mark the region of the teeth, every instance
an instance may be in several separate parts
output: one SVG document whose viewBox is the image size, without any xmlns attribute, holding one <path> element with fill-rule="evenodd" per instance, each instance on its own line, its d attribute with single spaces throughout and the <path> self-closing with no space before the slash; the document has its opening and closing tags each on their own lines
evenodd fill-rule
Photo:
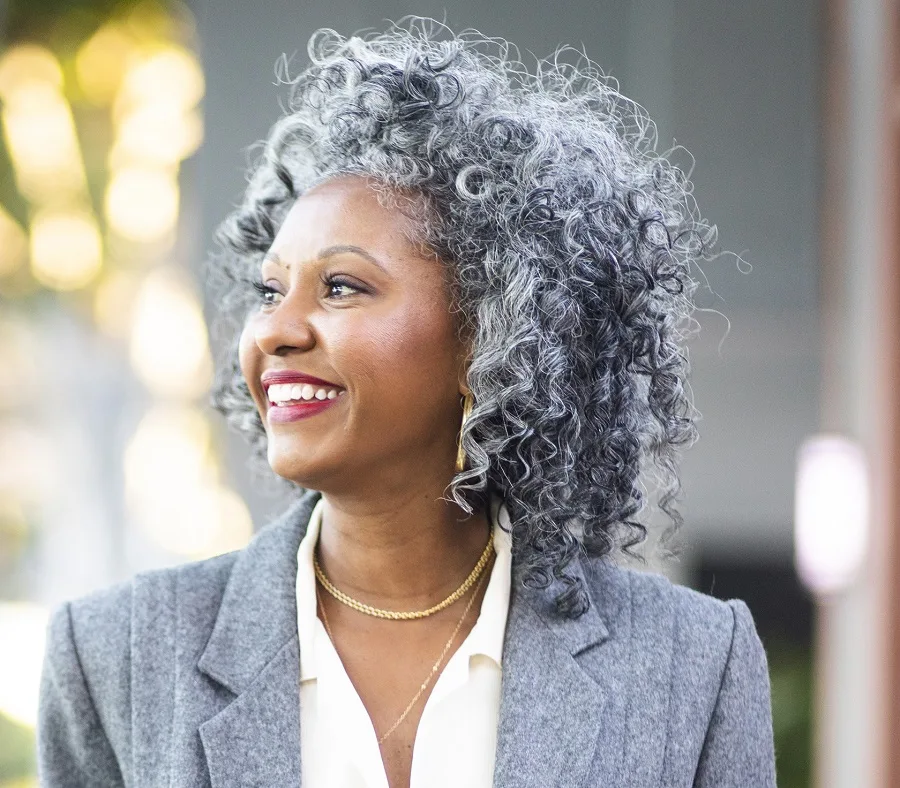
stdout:
<svg viewBox="0 0 900 788">
<path fill-rule="evenodd" d="M 345 392 L 332 387 L 315 387 L 309 384 L 272 384 L 268 390 L 268 398 L 273 404 L 280 405 L 294 401 L 304 401 L 334 399 Z"/>
</svg>

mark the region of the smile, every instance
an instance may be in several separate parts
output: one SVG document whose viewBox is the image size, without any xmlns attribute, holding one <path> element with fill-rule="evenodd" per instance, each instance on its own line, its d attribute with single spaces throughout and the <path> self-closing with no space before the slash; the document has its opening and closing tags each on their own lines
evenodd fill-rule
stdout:
<svg viewBox="0 0 900 788">
<path fill-rule="evenodd" d="M 296 403 L 315 401 L 332 400 L 345 393 L 341 388 L 327 386 L 317 387 L 310 384 L 273 384 L 268 387 L 267 395 L 270 403 L 276 406 L 283 406 Z"/>
</svg>

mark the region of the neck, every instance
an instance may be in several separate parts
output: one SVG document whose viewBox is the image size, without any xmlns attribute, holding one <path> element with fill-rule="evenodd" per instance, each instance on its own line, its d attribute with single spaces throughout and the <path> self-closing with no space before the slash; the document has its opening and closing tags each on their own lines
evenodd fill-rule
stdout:
<svg viewBox="0 0 900 788">
<path fill-rule="evenodd" d="M 407 496 L 364 502 L 323 494 L 323 510 L 317 550 L 320 566 L 327 577 L 337 588 L 359 601 L 377 607 L 396 610 L 414 610 L 427 608 L 441 601 L 458 588 L 476 565 L 489 539 L 490 527 L 487 512 L 476 511 L 469 516 L 455 504 L 443 499 L 411 492 Z"/>
</svg>

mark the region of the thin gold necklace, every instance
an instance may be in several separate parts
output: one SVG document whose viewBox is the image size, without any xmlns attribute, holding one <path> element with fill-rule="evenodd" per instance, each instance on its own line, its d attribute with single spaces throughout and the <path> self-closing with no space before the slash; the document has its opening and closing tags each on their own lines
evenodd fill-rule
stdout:
<svg viewBox="0 0 900 788">
<path fill-rule="evenodd" d="M 483 573 L 478 581 L 474 592 L 452 634 L 443 649 L 440 656 L 433 666 L 428 676 L 400 716 L 385 734 L 378 738 L 379 747 L 387 739 L 407 716 L 414 705 L 431 681 L 458 633 L 470 610 L 488 573 Z M 322 614 L 325 627 L 337 654 L 337 644 L 329 624 L 326 611 L 317 592 L 317 599 L 318 607 Z"/>
<path fill-rule="evenodd" d="M 386 610 L 377 608 L 358 601 L 336 588 L 325 575 L 318 562 L 315 549 L 313 553 L 313 563 L 316 576 L 324 588 L 335 598 L 344 604 L 358 611 L 374 617 L 396 620 L 408 620 L 426 617 L 442 610 L 461 598 L 477 579 L 489 560 L 493 549 L 494 525 L 492 521 L 488 542 L 475 567 L 460 587 L 441 602 L 427 610 L 403 612 Z"/>
</svg>

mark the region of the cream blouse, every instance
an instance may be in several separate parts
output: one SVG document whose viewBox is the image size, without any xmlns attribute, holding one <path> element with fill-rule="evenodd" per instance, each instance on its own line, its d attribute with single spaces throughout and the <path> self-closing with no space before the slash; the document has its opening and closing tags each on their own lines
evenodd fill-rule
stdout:
<svg viewBox="0 0 900 788">
<path fill-rule="evenodd" d="M 510 595 L 511 573 L 511 543 L 509 534 L 499 526 L 494 528 L 495 559 L 477 622 L 437 678 L 425 706 L 416 732 L 411 770 L 410 788 L 488 788 L 492 785 L 500 698 L 502 650 Z M 298 548 L 296 587 L 301 674 L 301 784 L 306 788 L 389 788 L 372 722 L 317 614 L 315 578 L 312 558 L 320 527 L 323 501 L 321 497 L 312 511 L 307 531 Z M 491 502 L 491 520 L 509 527 L 509 515 L 501 498 L 495 496 Z"/>
</svg>

